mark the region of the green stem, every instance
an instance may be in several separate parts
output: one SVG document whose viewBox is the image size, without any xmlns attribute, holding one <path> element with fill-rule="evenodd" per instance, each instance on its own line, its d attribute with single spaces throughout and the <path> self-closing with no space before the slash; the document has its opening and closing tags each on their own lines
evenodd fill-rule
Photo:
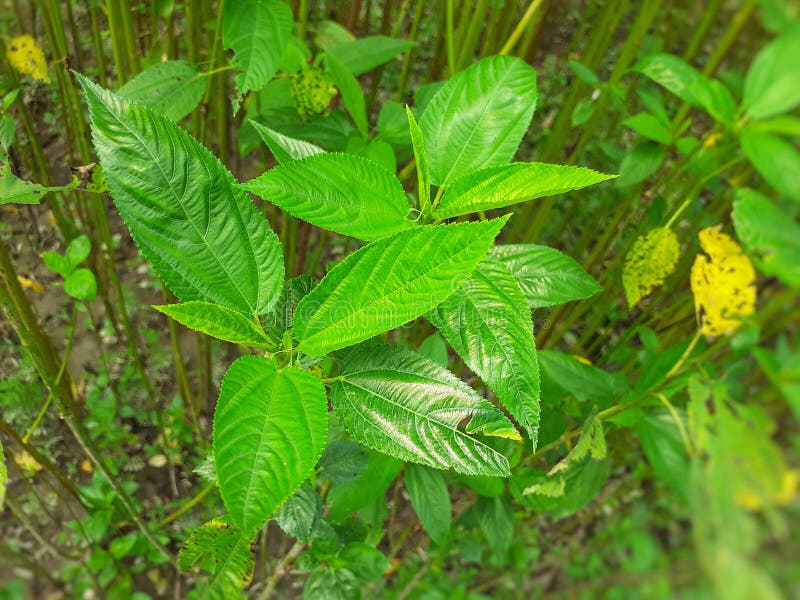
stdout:
<svg viewBox="0 0 800 600">
<path fill-rule="evenodd" d="M 539 9 L 543 4 L 543 0 L 532 0 L 521 19 L 503 46 L 498 53 L 501 55 L 508 55 L 519 40 L 528 25 L 536 14 Z"/>
<path fill-rule="evenodd" d="M 156 524 L 156 528 L 160 529 L 179 518 L 198 504 L 216 488 L 214 484 L 209 484 L 187 502 L 170 514 Z"/>
</svg>

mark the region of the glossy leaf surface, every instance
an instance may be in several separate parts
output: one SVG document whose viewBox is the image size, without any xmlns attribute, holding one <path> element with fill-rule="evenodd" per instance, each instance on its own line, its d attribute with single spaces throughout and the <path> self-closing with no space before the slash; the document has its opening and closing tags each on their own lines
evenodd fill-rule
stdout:
<svg viewBox="0 0 800 600">
<path fill-rule="evenodd" d="M 539 403 L 539 371 L 530 310 L 521 291 L 509 270 L 498 260 L 490 257 L 481 262 L 472 274 L 453 295 L 438 306 L 429 314 L 429 318 L 469 367 L 496 393 L 498 398 L 525 430 L 535 447 L 540 414 Z"/>
<path fill-rule="evenodd" d="M 223 306 L 201 301 L 193 301 L 182 303 L 152 307 L 186 327 L 225 341 L 257 348 L 269 348 L 274 346 L 273 342 L 267 338 L 263 331 L 254 321 L 251 317 Z"/>
<path fill-rule="evenodd" d="M 491 254 L 503 262 L 512 274 L 531 308 L 552 306 L 575 300 L 591 297 L 603 288 L 572 258 L 550 247 L 532 244 L 517 244 L 515 245 L 498 245 L 492 248 Z"/>
<path fill-rule="evenodd" d="M 537 101 L 536 72 L 521 59 L 507 56 L 496 56 L 483 59 L 455 75 L 437 91 L 426 107 L 420 121 L 420 125 L 428 152 L 432 183 L 442 186 L 472 171 L 489 166 L 507 163 L 512 159 L 531 120 Z"/>
<path fill-rule="evenodd" d="M 167 286 L 183 301 L 206 300 L 249 314 L 266 312 L 280 293 L 284 275 L 281 246 L 266 221 L 244 191 L 238 189 L 230 172 L 204 147 L 168 119 L 146 107 L 118 97 L 78 75 L 89 105 L 94 143 L 117 208 L 141 251 Z"/>
<path fill-rule="evenodd" d="M 503 476 L 509 473 L 508 461 L 504 456 L 469 434 L 476 433 L 516 437 L 516 430 L 500 411 L 449 372 L 423 356 L 400 346 L 381 346 L 365 345 L 339 355 L 343 379 L 331 386 L 331 399 L 338 418 L 355 440 L 368 447 L 400 459 L 439 469 L 453 469 L 459 473 Z M 458 429 L 459 424 L 468 420 L 465 431 Z"/>
<path fill-rule="evenodd" d="M 314 144 L 301 140 L 288 137 L 263 125 L 257 121 L 251 120 L 250 123 L 273 154 L 279 163 L 283 164 L 317 154 L 325 153 L 325 150 Z"/>
<path fill-rule="evenodd" d="M 245 532 L 256 532 L 273 513 L 307 478 L 321 455 L 326 441 L 328 420 L 326 391 L 319 379 L 306 371 L 291 367 L 280 369 L 270 359 L 254 356 L 245 356 L 233 363 L 223 380 L 215 414 L 213 440 L 214 460 L 220 492 L 233 521 Z"/>
<path fill-rule="evenodd" d="M 415 226 L 406 217 L 409 211 L 407 199 L 400 183 L 394 175 L 371 160 L 347 154 L 323 153 L 296 160 L 270 170 L 242 186 L 296 217 L 328 230 L 369 241 Z"/>
<path fill-rule="evenodd" d="M 447 187 L 440 204 L 433 210 L 433 216 L 438 220 L 503 207 L 538 198 L 560 194 L 572 190 L 577 190 L 615 177 L 584 168 L 540 163 L 513 163 L 506 165 L 500 165 L 477 170 L 455 180 Z"/>
<path fill-rule="evenodd" d="M 298 350 L 316 356 L 346 347 L 403 324 L 425 313 L 452 294 L 454 283 L 468 276 L 488 251 L 494 239 L 507 219 L 503 218 L 485 222 L 419 227 L 383 238 L 362 248 L 335 266 L 313 291 L 298 304 L 295 319 L 295 335 L 299 341 Z"/>
</svg>

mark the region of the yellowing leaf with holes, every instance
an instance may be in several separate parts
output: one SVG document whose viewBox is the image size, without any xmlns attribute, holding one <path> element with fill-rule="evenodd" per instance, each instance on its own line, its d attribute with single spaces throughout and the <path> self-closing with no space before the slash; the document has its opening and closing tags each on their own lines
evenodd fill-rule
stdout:
<svg viewBox="0 0 800 600">
<path fill-rule="evenodd" d="M 12 67 L 22 74 L 29 75 L 35 79 L 46 83 L 50 83 L 50 79 L 47 71 L 47 66 L 43 50 L 32 36 L 26 34 L 14 38 L 9 41 L 6 47 L 6 54 L 9 62 Z"/>
<path fill-rule="evenodd" d="M 637 239 L 626 257 L 622 276 L 625 293 L 629 306 L 634 307 L 640 299 L 646 296 L 663 283 L 666 277 L 672 273 L 679 258 L 680 249 L 677 237 L 671 229 L 665 227 L 652 230 Z"/>
<path fill-rule="evenodd" d="M 700 230 L 699 235 L 700 245 L 705 254 L 698 254 L 691 270 L 691 283 L 701 334 L 708 336 L 716 336 L 730 333 L 739 326 L 742 318 L 753 314 L 755 310 L 756 290 L 754 284 L 755 272 L 751 262 L 742 252 L 740 246 L 732 239 L 721 231 L 721 225 Z"/>
</svg>

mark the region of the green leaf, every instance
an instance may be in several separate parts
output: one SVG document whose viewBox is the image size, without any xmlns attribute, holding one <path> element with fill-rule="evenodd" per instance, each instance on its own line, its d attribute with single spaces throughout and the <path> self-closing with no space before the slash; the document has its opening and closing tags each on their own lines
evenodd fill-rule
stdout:
<svg viewBox="0 0 800 600">
<path fill-rule="evenodd" d="M 417 42 L 381 36 L 369 36 L 358 39 L 339 43 L 327 49 L 327 56 L 333 56 L 341 62 L 353 75 L 357 76 L 389 61 L 396 56 L 416 46 Z"/>
<path fill-rule="evenodd" d="M 94 143 L 117 208 L 141 251 L 167 286 L 183 301 L 206 300 L 247 313 L 264 314 L 279 295 L 284 275 L 280 243 L 263 216 L 244 191 L 237 189 L 232 175 L 209 151 L 177 126 L 158 113 L 112 94 L 76 74 L 83 88 L 90 110 Z"/>
<path fill-rule="evenodd" d="M 338 553 L 337 557 L 345 562 L 347 568 L 355 574 L 361 581 L 366 582 L 378 580 L 390 568 L 391 564 L 385 555 L 377 549 L 363 542 L 354 542 L 346 545 Z"/>
<path fill-rule="evenodd" d="M 144 70 L 118 90 L 118 95 L 145 105 L 173 121 L 179 121 L 194 110 L 199 104 L 206 90 L 208 78 L 200 75 L 195 67 L 186 61 L 176 60 L 156 64 Z"/>
<path fill-rule="evenodd" d="M 361 600 L 361 590 L 362 584 L 354 574 L 347 568 L 332 569 L 326 566 L 320 566 L 312 572 L 306 581 L 303 591 L 303 600 Z"/>
<path fill-rule="evenodd" d="M 268 338 L 252 317 L 223 306 L 203 301 L 191 301 L 177 304 L 153 306 L 158 311 L 168 316 L 188 328 L 205 333 L 210 336 L 226 341 L 262 349 L 274 348 L 274 342 Z"/>
<path fill-rule="evenodd" d="M 419 227 L 383 238 L 360 249 L 335 266 L 314 290 L 298 304 L 295 320 L 295 335 L 300 342 L 297 349 L 312 356 L 321 356 L 331 351 L 351 345 L 403 324 L 425 313 L 453 293 L 453 281 L 469 275 L 484 256 L 508 218 L 504 217 L 490 221 Z"/>
<path fill-rule="evenodd" d="M 356 479 L 344 482 L 334 483 L 331 487 L 326 500 L 328 511 L 326 518 L 333 523 L 339 523 L 352 514 L 359 511 L 382 495 L 400 471 L 402 463 L 394 458 L 384 454 L 368 451 L 369 461 L 367 466 Z"/>
<path fill-rule="evenodd" d="M 585 364 L 572 356 L 551 350 L 542 350 L 537 353 L 544 383 L 545 379 L 572 394 L 581 402 L 593 402 L 602 408 L 619 399 L 629 388 L 627 381 L 619 374 L 612 374 L 592 365 Z"/>
<path fill-rule="evenodd" d="M 322 517 L 322 498 L 307 480 L 278 510 L 275 515 L 275 520 L 283 531 L 289 535 L 305 543 L 308 542 L 315 527 Z"/>
<path fill-rule="evenodd" d="M 323 153 L 296 160 L 270 170 L 242 186 L 291 214 L 322 228 L 369 241 L 413 227 L 413 223 L 406 218 L 409 211 L 407 199 L 400 183 L 394 175 L 371 160 L 346 154 L 334 153 Z"/>
<path fill-rule="evenodd" d="M 648 295 L 656 288 L 663 284 L 665 279 L 673 272 L 680 256 L 680 246 L 676 235 L 669 227 L 661 227 L 652 230 L 637 238 L 626 257 L 622 275 L 622 281 L 629 307 L 633 308 L 642 298 Z"/>
<path fill-rule="evenodd" d="M 530 310 L 521 291 L 509 270 L 497 259 L 490 257 L 480 263 L 471 276 L 465 280 L 452 296 L 435 308 L 429 315 L 430 320 L 444 336 L 470 369 L 478 375 L 496 394 L 499 400 L 523 428 L 535 447 L 540 414 L 539 403 L 539 373 Z"/>
<path fill-rule="evenodd" d="M 272 310 L 265 316 L 263 321 L 268 335 L 275 339 L 281 339 L 286 331 L 292 328 L 296 307 L 300 300 L 311 291 L 316 283 L 316 279 L 309 275 L 301 275 L 297 277 L 287 281 L 279 298 Z"/>
<path fill-rule="evenodd" d="M 235 64 L 243 71 L 235 77 L 240 97 L 250 91 L 259 91 L 275 74 L 290 37 L 293 23 L 291 7 L 284 2 L 277 0 L 238 0 L 224 4 L 222 19 L 222 37 L 225 48 L 235 51 Z"/>
<path fill-rule="evenodd" d="M 454 76 L 438 90 L 427 106 L 419 123 L 428 153 L 432 183 L 442 186 L 472 171 L 489 166 L 504 164 L 512 159 L 528 127 L 535 108 L 537 98 L 535 70 L 519 58 L 507 56 L 496 56 L 483 59 Z"/>
<path fill-rule="evenodd" d="M 508 496 L 491 497 L 479 496 L 475 504 L 480 530 L 493 552 L 501 555 L 508 551 L 512 544 L 514 532 L 514 517 L 512 504 Z"/>
<path fill-rule="evenodd" d="M 82 234 L 71 241 L 67 247 L 64 256 L 69 268 L 70 272 L 78 266 L 82 262 L 87 259 L 91 251 L 91 240 L 86 234 Z"/>
<path fill-rule="evenodd" d="M 580 189 L 615 177 L 585 168 L 541 163 L 513 163 L 484 168 L 467 174 L 453 181 L 448 185 L 439 205 L 434 208 L 433 215 L 437 220 L 503 207 L 538 198 L 560 194 L 572 190 Z"/>
<path fill-rule="evenodd" d="M 248 535 L 258 530 L 281 504 L 296 490 L 312 471 L 323 450 L 326 440 L 328 419 L 325 389 L 319 379 L 306 371 L 291 367 L 280 369 L 270 359 L 254 356 L 245 356 L 233 363 L 223 380 L 214 419 L 213 445 L 215 466 L 221 494 L 233 521 Z"/>
<path fill-rule="evenodd" d="M 419 209 L 423 215 L 427 215 L 430 202 L 430 195 L 431 179 L 427 151 L 425 145 L 423 134 L 413 114 L 408 106 L 406 106 L 407 117 L 410 130 L 413 149 L 416 166 L 418 182 L 418 187 Z"/>
<path fill-rule="evenodd" d="M 206 586 L 201 586 L 201 597 L 216 600 L 241 597 L 241 591 L 252 579 L 254 564 L 254 555 L 250 548 L 251 540 L 230 522 L 228 517 L 214 519 L 200 526 L 191 533 L 181 550 L 178 559 L 178 565 L 181 570 L 186 571 L 196 568 L 212 576 Z"/>
<path fill-rule="evenodd" d="M 756 169 L 770 185 L 796 202 L 800 202 L 800 179 L 797 175 L 800 171 L 800 154 L 794 146 L 782 138 L 768 134 L 745 129 L 741 133 L 740 140 L 742 149 L 744 153 Z"/>
<path fill-rule="evenodd" d="M 531 308 L 551 306 L 592 296 L 602 290 L 601 286 L 572 258 L 550 247 L 531 244 L 499 245 L 492 248 L 491 254 L 503 262 L 512 274 Z"/>
<path fill-rule="evenodd" d="M 369 452 L 351 440 L 340 440 L 329 443 L 319 462 L 319 466 L 322 470 L 321 476 L 333 483 L 342 483 L 352 481 L 359 477 L 369 464 Z"/>
<path fill-rule="evenodd" d="M 619 168 L 619 177 L 615 182 L 615 186 L 619 188 L 626 188 L 643 182 L 660 168 L 665 158 L 665 153 L 663 148 L 652 142 L 643 142 L 626 152 Z"/>
<path fill-rule="evenodd" d="M 326 63 L 326 69 L 333 79 L 342 96 L 342 101 L 358 130 L 363 137 L 368 137 L 369 131 L 364 94 L 359 82 L 346 66 L 333 55 L 327 54 L 325 59 Z"/>
<path fill-rule="evenodd" d="M 7 157 L 0 154 L 0 205 L 9 203 L 32 204 L 38 204 L 39 202 L 50 189 L 35 183 L 19 179 L 11 172 Z"/>
<path fill-rule="evenodd" d="M 601 420 L 597 418 L 597 411 L 593 409 L 592 413 L 585 422 L 578 441 L 565 458 L 552 467 L 548 473 L 548 477 L 566 470 L 575 464 L 579 463 L 590 454 L 592 459 L 599 460 L 605 459 L 607 451 L 603 428 Z"/>
<path fill-rule="evenodd" d="M 434 332 L 422 342 L 418 349 L 418 352 L 430 359 L 443 368 L 447 368 L 448 364 L 448 352 L 447 347 L 442 337 L 438 332 Z"/>
<path fill-rule="evenodd" d="M 323 153 L 325 150 L 309 142 L 288 137 L 277 132 L 253 120 L 249 120 L 252 125 L 273 154 L 275 158 L 281 165 L 310 156 Z"/>
<path fill-rule="evenodd" d="M 588 85 L 595 87 L 599 87 L 600 81 L 596 75 L 586 66 L 575 60 L 568 60 L 568 66 L 579 79 Z"/>
<path fill-rule="evenodd" d="M 64 283 L 64 291 L 73 298 L 83 301 L 91 301 L 97 296 L 97 283 L 94 275 L 89 269 L 83 268 L 79 268 L 66 277 Z"/>
<path fill-rule="evenodd" d="M 338 358 L 343 379 L 331 386 L 331 400 L 337 417 L 356 441 L 365 446 L 400 459 L 440 469 L 453 469 L 460 473 L 504 476 L 509 474 L 508 461 L 504 456 L 468 434 L 473 433 L 507 436 L 518 435 L 510 422 L 491 404 L 478 396 L 473 390 L 450 373 L 426 358 L 400 346 L 380 346 L 364 345 L 343 353 Z M 468 420 L 465 431 L 458 430 L 459 424 Z"/>
<path fill-rule="evenodd" d="M 797 59 L 800 54 L 800 24 L 796 24 L 779 37 L 768 44 L 758 53 L 749 70 L 745 80 L 742 106 L 751 118 L 762 119 L 790 111 L 800 103 L 800 71 L 797 67 Z"/>
<path fill-rule="evenodd" d="M 743 243 L 749 255 L 756 254 L 758 267 L 765 273 L 776 276 L 792 287 L 800 287 L 800 269 L 798 269 L 798 257 L 800 257 L 800 226 L 766 197 L 753 190 L 737 189 L 732 216 L 737 236 Z"/>
<path fill-rule="evenodd" d="M 409 122 L 406 110 L 406 106 L 395 101 L 390 100 L 383 104 L 379 113 L 376 125 L 376 130 L 379 135 L 379 139 L 389 143 L 393 146 L 410 146 L 412 143 L 409 127 Z"/>
<path fill-rule="evenodd" d="M 450 497 L 447 486 L 441 473 L 430 468 L 409 463 L 405 466 L 404 477 L 404 482 L 412 504 L 425 530 L 434 542 L 442 544 L 446 539 L 451 527 L 451 506 Z"/>
<path fill-rule="evenodd" d="M 648 139 L 664 145 L 670 145 L 672 138 L 669 128 L 656 117 L 648 113 L 640 113 L 623 121 L 624 125 L 632 129 L 644 137 Z"/>
<path fill-rule="evenodd" d="M 638 423 L 636 432 L 648 461 L 652 465 L 657 477 L 669 485 L 685 502 L 688 497 L 689 458 L 687 454 L 676 423 L 669 413 L 665 411 L 656 414 L 648 415 Z"/>
</svg>

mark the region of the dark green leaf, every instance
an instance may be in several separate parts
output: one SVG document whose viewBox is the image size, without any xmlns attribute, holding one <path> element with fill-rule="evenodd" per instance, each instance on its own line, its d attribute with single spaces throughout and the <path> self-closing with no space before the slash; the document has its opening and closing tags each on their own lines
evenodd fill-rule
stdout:
<svg viewBox="0 0 800 600">
<path fill-rule="evenodd" d="M 365 543 L 359 542 L 356 542 L 345 545 L 339 552 L 337 557 L 345 562 L 348 569 L 354 573 L 361 581 L 368 582 L 380 579 L 383 574 L 390 568 L 390 562 L 384 554 L 375 548 Z"/>
<path fill-rule="evenodd" d="M 328 54 L 325 59 L 327 70 L 333 79 L 342 96 L 342 101 L 358 130 L 363 137 L 367 137 L 369 127 L 367 119 L 366 106 L 363 91 L 358 81 L 346 66 L 334 56 Z"/>
<path fill-rule="evenodd" d="M 647 458 L 653 467 L 657 477 L 665 482 L 677 492 L 684 502 L 688 497 L 689 460 L 677 426 L 671 415 L 665 411 L 654 415 L 649 415 L 640 421 L 636 431 Z"/>
<path fill-rule="evenodd" d="M 480 529 L 488 544 L 495 554 L 504 554 L 511 546 L 514 533 L 514 517 L 510 498 L 506 496 L 491 497 L 479 496 L 475 505 L 478 515 Z"/>
<path fill-rule="evenodd" d="M 615 181 L 615 185 L 620 188 L 626 188 L 643 182 L 660 168 L 665 158 L 665 154 L 663 148 L 656 144 L 651 142 L 644 142 L 627 151 L 619 168 L 620 173 L 619 178 Z"/>
<path fill-rule="evenodd" d="M 606 406 L 619 399 L 629 388 L 626 379 L 618 373 L 612 374 L 592 365 L 586 364 L 569 355 L 550 350 L 538 351 L 538 357 L 543 379 L 547 378 L 551 382 L 573 394 L 579 400 L 585 402 L 592 402 L 602 407 Z"/>
<path fill-rule="evenodd" d="M 307 480 L 276 512 L 274 518 L 282 530 L 289 535 L 303 542 L 308 542 L 314 529 L 322 516 L 322 499 Z"/>
<path fill-rule="evenodd" d="M 199 104 L 206 90 L 207 77 L 201 76 L 194 66 L 185 61 L 175 60 L 156 64 L 144 70 L 118 90 L 118 95 L 145 105 L 173 121 L 179 121 L 194 110 Z"/>
<path fill-rule="evenodd" d="M 327 519 L 334 523 L 339 523 L 352 514 L 362 509 L 381 496 L 395 478 L 402 466 L 401 462 L 389 456 L 375 452 L 369 451 L 369 463 L 357 478 L 351 481 L 335 484 L 331 486 L 326 502 L 328 508 Z"/>
<path fill-rule="evenodd" d="M 340 440 L 329 443 L 319 462 L 322 471 L 321 476 L 329 480 L 333 483 L 342 483 L 352 481 L 359 477 L 367 467 L 369 463 L 369 452 L 351 440 Z"/>
<path fill-rule="evenodd" d="M 409 463 L 405 466 L 404 481 L 412 504 L 425 530 L 436 543 L 442 544 L 449 533 L 451 525 L 451 509 L 450 496 L 442 474 L 438 471 L 422 466 Z"/>
<path fill-rule="evenodd" d="M 671 134 L 669 128 L 662 123 L 658 118 L 648 113 L 640 113 L 623 121 L 624 125 L 632 129 L 647 139 L 666 145 L 671 144 Z"/>
</svg>

